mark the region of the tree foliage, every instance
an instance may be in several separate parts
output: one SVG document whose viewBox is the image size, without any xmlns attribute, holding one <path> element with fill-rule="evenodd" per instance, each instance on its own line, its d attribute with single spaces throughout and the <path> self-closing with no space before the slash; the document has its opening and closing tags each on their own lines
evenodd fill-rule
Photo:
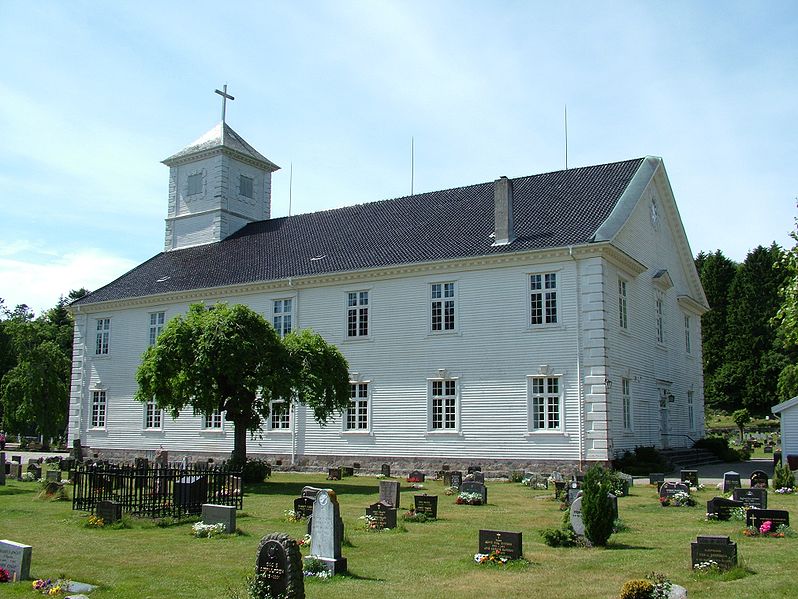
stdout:
<svg viewBox="0 0 798 599">
<path fill-rule="evenodd" d="M 777 389 L 779 402 L 798 395 L 798 362 L 794 359 L 798 351 L 798 219 L 796 219 L 796 229 L 789 234 L 796 243 L 790 250 L 784 253 L 779 266 L 784 275 L 784 280 L 780 290 L 781 298 L 781 304 L 774 320 L 778 328 L 779 340 L 783 349 L 790 354 L 791 358 L 779 374 Z"/>
<path fill-rule="evenodd" d="M 612 478 L 609 472 L 600 465 L 596 464 L 586 472 L 582 487 L 582 514 L 586 536 L 594 546 L 606 546 L 607 542 L 613 531 L 615 516 L 612 502 L 609 496 L 612 490 Z"/>
<path fill-rule="evenodd" d="M 290 335 L 284 344 L 269 323 L 246 306 L 217 304 L 208 309 L 201 304 L 193 304 L 185 317 L 178 316 L 168 322 L 155 345 L 147 349 L 136 375 L 139 387 L 135 398 L 144 403 L 154 398 L 159 406 L 177 417 L 180 411 L 190 406 L 195 413 L 206 414 L 223 411 L 227 420 L 235 424 L 233 460 L 243 462 L 246 457 L 246 434 L 260 429 L 261 423 L 269 414 L 270 399 L 291 398 L 294 388 L 296 401 L 311 406 L 317 420 L 324 423 L 333 413 L 348 407 L 348 365 L 342 355 L 319 336 L 308 332 Z"/>
<path fill-rule="evenodd" d="M 751 421 L 751 417 L 750 412 L 745 408 L 737 410 L 732 413 L 732 419 L 738 427 L 740 431 L 740 437 L 742 443 L 744 440 L 744 429 L 747 424 Z"/>
</svg>

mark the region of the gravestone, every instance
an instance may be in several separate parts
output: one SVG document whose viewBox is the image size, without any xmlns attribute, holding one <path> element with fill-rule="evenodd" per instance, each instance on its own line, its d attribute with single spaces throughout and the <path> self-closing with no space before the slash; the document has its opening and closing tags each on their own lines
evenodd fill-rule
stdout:
<svg viewBox="0 0 798 599">
<path fill-rule="evenodd" d="M 561 498 L 566 495 L 566 481 L 554 481 L 555 491 L 555 498 Z"/>
<path fill-rule="evenodd" d="M 382 464 L 381 469 L 381 475 L 385 477 L 390 478 L 391 474 L 390 464 Z"/>
<path fill-rule="evenodd" d="M 481 471 L 481 466 L 477 465 L 473 465 L 475 466 L 469 466 L 467 469 L 467 474 L 472 474 L 475 472 Z"/>
<path fill-rule="evenodd" d="M 743 502 L 735 500 L 731 500 L 724 497 L 715 497 L 707 502 L 706 514 L 715 514 L 716 519 L 726 521 L 731 519 L 731 511 L 736 508 L 740 508 L 746 506 Z"/>
<path fill-rule="evenodd" d="M 11 462 L 9 466 L 9 478 L 16 480 L 21 480 L 22 472 L 22 468 L 20 463 L 16 462 Z"/>
<path fill-rule="evenodd" d="M 462 472 L 458 471 L 450 471 L 444 473 L 443 481 L 445 487 L 454 487 L 459 489 L 462 484 L 463 477 L 462 476 Z"/>
<path fill-rule="evenodd" d="M 54 470 L 48 470 L 46 473 L 46 481 L 60 482 L 61 477 L 60 475 L 60 471 Z"/>
<path fill-rule="evenodd" d="M 698 536 L 696 540 L 691 543 L 691 564 L 693 569 L 699 564 L 712 560 L 717 563 L 720 570 L 727 570 L 737 566 L 737 545 L 726 536 Z"/>
<path fill-rule="evenodd" d="M 27 467 L 27 472 L 32 473 L 37 480 L 42 479 L 42 468 L 40 464 L 34 463 L 29 463 Z"/>
<path fill-rule="evenodd" d="M 613 515 L 613 519 L 616 520 L 619 518 L 618 503 L 618 497 L 612 493 L 608 493 L 608 497 L 610 501 L 612 508 Z"/>
<path fill-rule="evenodd" d="M 26 545 L 8 540 L 0 540 L 0 567 L 8 571 L 12 581 L 18 581 L 30 579 L 30 570 L 32 551 L 32 546 Z"/>
<path fill-rule="evenodd" d="M 480 529 L 479 532 L 479 544 L 478 553 L 485 554 L 496 552 L 502 556 L 512 560 L 521 559 L 523 555 L 522 540 L 522 533 L 505 531 L 485 530 Z"/>
<path fill-rule="evenodd" d="M 572 476 L 572 480 L 581 483 L 584 481 L 584 473 L 577 471 Z"/>
<path fill-rule="evenodd" d="M 366 508 L 366 515 L 372 517 L 372 525 L 374 529 L 379 530 L 396 528 L 397 524 L 397 509 L 383 502 L 377 502 Z"/>
<path fill-rule="evenodd" d="M 309 518 L 312 514 L 314 499 L 315 498 L 303 496 L 295 499 L 293 504 L 295 516 L 298 518 Z"/>
<path fill-rule="evenodd" d="M 173 491 L 174 504 L 179 508 L 194 513 L 200 513 L 202 504 L 206 502 L 208 497 L 208 481 L 206 476 L 202 475 L 192 475 L 190 476 L 184 476 L 174 482 Z"/>
<path fill-rule="evenodd" d="M 472 473 L 472 480 L 475 482 L 482 483 L 484 484 L 485 479 L 484 474 L 480 471 L 476 471 Z"/>
<path fill-rule="evenodd" d="M 417 470 L 413 470 L 408 476 L 408 482 L 415 482 L 419 483 L 421 482 L 425 482 L 425 474 Z"/>
<path fill-rule="evenodd" d="M 22 460 L 22 456 L 20 455 L 12 455 L 11 457 L 11 461 L 14 462 L 20 463 L 21 465 Z"/>
<path fill-rule="evenodd" d="M 235 532 L 236 528 L 236 510 L 235 506 L 228 506 L 204 503 L 202 506 L 202 521 L 206 524 L 224 524 L 226 533 L 231 534 Z"/>
<path fill-rule="evenodd" d="M 741 481 L 740 474 L 736 472 L 732 471 L 724 472 L 723 479 L 723 492 L 726 493 L 733 491 L 735 489 L 741 488 Z"/>
<path fill-rule="evenodd" d="M 146 472 L 149 467 L 149 459 L 142 457 L 138 457 L 134 459 L 134 469 L 137 471 L 142 472 L 140 471 Z"/>
<path fill-rule="evenodd" d="M 683 469 L 680 473 L 681 481 L 689 486 L 697 487 L 699 483 L 698 474 L 698 470 L 687 469 Z"/>
<path fill-rule="evenodd" d="M 759 470 L 752 472 L 750 478 L 750 488 L 760 488 L 767 489 L 769 485 L 769 480 L 767 475 L 764 471 Z"/>
<path fill-rule="evenodd" d="M 154 462 L 156 467 L 164 468 L 164 467 L 168 466 L 168 451 L 161 448 L 156 451 L 154 457 Z"/>
<path fill-rule="evenodd" d="M 379 501 L 395 508 L 400 508 L 400 483 L 397 481 L 386 481 L 384 480 L 379 482 Z"/>
<path fill-rule="evenodd" d="M 73 446 L 69 456 L 77 460 L 82 460 L 83 458 L 81 443 L 79 438 L 75 438 L 73 441 Z"/>
<path fill-rule="evenodd" d="M 582 491 L 578 486 L 578 484 L 575 480 L 571 484 L 570 482 L 567 491 L 566 500 L 566 504 L 570 506 L 577 497 L 581 495 Z"/>
<path fill-rule="evenodd" d="M 450 470 L 450 466 L 447 464 L 442 464 L 441 469 L 442 471 L 446 471 Z"/>
<path fill-rule="evenodd" d="M 422 495 L 414 495 L 414 504 L 415 512 L 423 514 L 431 519 L 437 519 L 437 514 L 438 496 L 434 495 L 420 494 Z"/>
<path fill-rule="evenodd" d="M 330 468 L 329 467 L 328 472 L 327 480 L 341 480 L 342 476 L 342 473 L 340 468 Z"/>
<path fill-rule="evenodd" d="M 283 597 L 287 599 L 305 599 L 302 559 L 297 543 L 286 534 L 278 533 L 273 533 L 262 538 L 258 548 L 255 573 L 257 578 L 263 581 L 267 597 Z"/>
<path fill-rule="evenodd" d="M 764 453 L 769 454 L 773 454 L 774 451 L 773 446 L 769 445 L 765 445 L 763 449 Z"/>
<path fill-rule="evenodd" d="M 95 507 L 95 514 L 97 517 L 102 519 L 105 524 L 111 524 L 121 519 L 122 515 L 122 506 L 119 502 L 107 500 L 101 500 L 103 501 L 98 501 Z"/>
<path fill-rule="evenodd" d="M 552 482 L 564 482 L 565 480 L 562 474 L 558 471 L 553 471 L 549 477 Z"/>
<path fill-rule="evenodd" d="M 666 482 L 661 485 L 660 490 L 660 498 L 669 498 L 679 492 L 689 493 L 689 487 L 684 483 Z M 661 506 L 665 507 L 665 503 L 661 502 Z"/>
<path fill-rule="evenodd" d="M 634 486 L 634 478 L 630 475 L 623 473 L 618 473 L 618 477 L 621 482 L 621 487 L 620 491 L 623 496 L 628 496 L 630 488 Z"/>
<path fill-rule="evenodd" d="M 347 568 L 346 558 L 341 557 L 341 544 L 343 536 L 343 527 L 340 515 L 340 509 L 335 493 L 331 490 L 322 490 L 317 494 L 313 509 L 313 516 L 311 520 L 311 552 L 307 559 L 315 559 L 321 562 L 330 573 L 334 575 L 345 572 Z"/>
<path fill-rule="evenodd" d="M 0 485 L 5 485 L 6 471 L 6 466 L 5 453 L 0 451 Z"/>
<path fill-rule="evenodd" d="M 659 488 L 665 481 L 665 473 L 649 473 L 649 485 L 655 485 Z"/>
<path fill-rule="evenodd" d="M 583 537 L 585 536 L 585 528 L 582 516 L 582 497 L 580 496 L 574 500 L 570 507 L 570 523 L 576 535 Z"/>
<path fill-rule="evenodd" d="M 354 476 L 354 468 L 352 467 L 341 467 L 340 470 L 342 476 L 346 476 L 349 477 Z"/>
<path fill-rule="evenodd" d="M 773 531 L 780 525 L 789 526 L 789 512 L 785 510 L 755 509 L 749 509 L 746 513 L 746 526 L 753 526 L 758 528 L 766 521 L 771 521 Z"/>
<path fill-rule="evenodd" d="M 748 508 L 767 509 L 767 497 L 768 493 L 766 488 L 753 487 L 749 489 L 735 489 L 733 493 L 734 500 L 742 502 Z"/>
<path fill-rule="evenodd" d="M 482 504 L 487 504 L 487 488 L 484 484 L 473 481 L 466 481 L 461 484 L 460 491 L 462 493 L 476 493 L 481 495 L 482 499 Z"/>
</svg>

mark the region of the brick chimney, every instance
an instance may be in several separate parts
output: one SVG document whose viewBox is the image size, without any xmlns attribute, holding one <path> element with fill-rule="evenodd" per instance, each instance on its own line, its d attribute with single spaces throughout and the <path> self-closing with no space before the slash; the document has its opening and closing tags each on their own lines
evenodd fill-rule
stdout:
<svg viewBox="0 0 798 599">
<path fill-rule="evenodd" d="M 512 182 L 505 175 L 494 182 L 495 224 L 494 241 L 494 245 L 503 245 L 511 243 L 515 238 L 512 203 L 513 203 L 513 195 Z"/>
</svg>

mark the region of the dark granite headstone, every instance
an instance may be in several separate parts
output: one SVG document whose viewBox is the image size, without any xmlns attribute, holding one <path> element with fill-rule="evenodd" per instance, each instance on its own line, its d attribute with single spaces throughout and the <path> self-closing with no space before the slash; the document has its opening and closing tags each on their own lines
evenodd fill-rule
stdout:
<svg viewBox="0 0 798 599">
<path fill-rule="evenodd" d="M 479 544 L 478 553 L 487 554 L 497 552 L 502 556 L 514 560 L 519 559 L 523 557 L 522 537 L 522 532 L 517 532 L 486 530 L 479 530 Z"/>
<path fill-rule="evenodd" d="M 570 506 L 576 498 L 582 494 L 581 489 L 577 486 L 569 486 L 567 490 L 566 500 L 566 504 Z M 577 484 L 575 481 L 571 484 Z"/>
<path fill-rule="evenodd" d="M 73 441 L 73 446 L 69 456 L 77 460 L 83 460 L 83 454 L 82 449 L 81 442 L 79 438 L 75 438 Z"/>
<path fill-rule="evenodd" d="M 748 489 L 734 489 L 733 496 L 734 500 L 742 502 L 748 508 L 767 509 L 767 501 L 768 493 L 766 488 L 753 487 Z"/>
<path fill-rule="evenodd" d="M 769 445 L 765 445 L 763 449 L 763 452 L 766 454 L 773 454 L 774 451 L 773 446 Z"/>
<path fill-rule="evenodd" d="M 329 467 L 328 472 L 327 480 L 341 480 L 342 476 L 342 473 L 340 468 L 330 468 Z"/>
<path fill-rule="evenodd" d="M 345 476 L 349 477 L 354 476 L 354 468 L 352 467 L 340 467 L 341 475 Z"/>
<path fill-rule="evenodd" d="M 750 477 L 750 488 L 760 488 L 767 489 L 769 485 L 769 481 L 768 476 L 765 472 L 761 470 L 753 471 Z"/>
<path fill-rule="evenodd" d="M 447 471 L 450 470 L 450 466 L 448 464 L 444 464 L 441 466 L 441 470 L 443 471 Z"/>
<path fill-rule="evenodd" d="M 12 455 L 11 457 L 11 461 L 14 462 L 20 463 L 21 465 L 22 460 L 22 456 L 20 455 Z"/>
<path fill-rule="evenodd" d="M 5 485 L 6 483 L 5 481 L 7 472 L 6 469 L 6 461 L 4 452 L 0 452 L 0 485 Z"/>
<path fill-rule="evenodd" d="M 727 570 L 737 566 L 737 547 L 735 542 L 731 541 L 729 537 L 719 536 L 698 536 L 696 541 L 691 543 L 691 564 L 694 569 L 699 564 L 704 563 L 710 560 L 716 562 L 721 570 Z"/>
<path fill-rule="evenodd" d="M 21 480 L 22 474 L 22 465 L 18 462 L 11 462 L 9 466 L 9 478 L 16 480 Z"/>
<path fill-rule="evenodd" d="M 382 502 L 377 502 L 366 508 L 366 515 L 372 517 L 373 527 L 378 530 L 387 529 L 394 529 L 397 525 L 397 510 L 389 505 Z"/>
<path fill-rule="evenodd" d="M 473 474 L 474 472 L 481 471 L 481 466 L 477 465 L 471 465 L 473 466 L 468 466 L 467 470 L 467 474 Z"/>
<path fill-rule="evenodd" d="M 572 480 L 581 483 L 584 481 L 584 477 L 585 477 L 584 473 L 577 471 L 572 476 Z"/>
<path fill-rule="evenodd" d="M 475 482 L 483 483 L 484 484 L 485 479 L 484 475 L 485 474 L 480 471 L 474 471 L 471 476 L 474 477 L 471 479 Z"/>
<path fill-rule="evenodd" d="M 206 476 L 202 475 L 193 475 L 191 476 L 184 476 L 176 480 L 173 487 L 173 495 L 175 505 L 184 510 L 195 513 L 200 513 L 202 504 L 206 502 L 208 498 L 208 480 Z"/>
<path fill-rule="evenodd" d="M 312 514 L 314 499 L 310 497 L 299 497 L 294 500 L 294 513 L 297 518 L 307 518 L 313 515 Z"/>
<path fill-rule="evenodd" d="M 744 507 L 744 505 L 741 501 L 731 500 L 724 497 L 715 497 L 707 502 L 706 514 L 714 514 L 718 520 L 729 520 L 731 517 L 731 511 L 732 509 Z"/>
<path fill-rule="evenodd" d="M 781 525 L 789 526 L 789 512 L 785 510 L 755 509 L 749 509 L 746 513 L 746 526 L 754 526 L 758 528 L 766 521 L 771 521 L 774 529 Z"/>
<path fill-rule="evenodd" d="M 687 469 L 683 469 L 680 473 L 680 477 L 682 482 L 687 484 L 688 486 L 697 487 L 699 483 L 698 474 L 698 470 Z"/>
<path fill-rule="evenodd" d="M 679 492 L 689 493 L 689 488 L 686 483 L 665 482 L 660 487 L 659 493 L 661 500 L 661 506 L 666 507 L 666 502 L 662 501 L 663 498 L 669 498 Z"/>
<path fill-rule="evenodd" d="M 655 485 L 658 487 L 662 485 L 665 481 L 665 473 L 649 473 L 649 485 Z"/>
<path fill-rule="evenodd" d="M 408 482 L 415 482 L 419 483 L 421 482 L 425 482 L 425 475 L 422 471 L 415 470 L 409 473 L 408 478 L 407 477 Z"/>
<path fill-rule="evenodd" d="M 730 471 L 723 474 L 723 492 L 727 493 L 742 487 L 740 474 L 734 471 Z"/>
<path fill-rule="evenodd" d="M 414 505 L 416 513 L 421 513 L 432 519 L 437 519 L 437 514 L 438 496 L 423 494 L 421 495 L 414 495 Z"/>
<path fill-rule="evenodd" d="M 555 491 L 555 497 L 565 499 L 567 498 L 566 493 L 566 481 L 554 481 Z"/>
<path fill-rule="evenodd" d="M 400 508 L 400 483 L 397 481 L 390 481 L 382 480 L 379 484 L 379 501 L 395 508 Z"/>
<path fill-rule="evenodd" d="M 122 507 L 121 503 L 114 501 L 104 500 L 102 501 L 98 501 L 95 507 L 95 514 L 97 517 L 102 519 L 104 524 L 111 524 L 121 519 L 122 515 Z"/>
<path fill-rule="evenodd" d="M 264 583 L 267 597 L 283 597 L 287 599 L 305 599 L 302 560 L 298 545 L 287 535 L 279 533 L 273 533 L 262 538 L 258 548 L 256 563 L 256 577 Z"/>
<path fill-rule="evenodd" d="M 462 484 L 463 480 L 462 471 L 451 471 L 444 474 L 444 486 L 451 487 L 460 488 Z"/>
<path fill-rule="evenodd" d="M 54 470 L 47 470 L 46 473 L 46 480 L 49 481 L 55 482 L 59 482 L 61 478 L 61 474 L 60 471 Z"/>
<path fill-rule="evenodd" d="M 388 479 L 391 475 L 391 471 L 390 466 L 389 464 L 382 464 L 381 469 L 381 473 L 384 477 L 388 477 Z"/>
<path fill-rule="evenodd" d="M 460 491 L 462 493 L 476 493 L 482 495 L 482 504 L 487 504 L 487 488 L 484 484 L 472 481 L 466 481 L 461 484 Z"/>
<path fill-rule="evenodd" d="M 34 462 L 29 462 L 27 468 L 27 472 L 32 473 L 35 477 L 38 480 L 42 478 L 42 469 L 41 465 Z"/>
</svg>

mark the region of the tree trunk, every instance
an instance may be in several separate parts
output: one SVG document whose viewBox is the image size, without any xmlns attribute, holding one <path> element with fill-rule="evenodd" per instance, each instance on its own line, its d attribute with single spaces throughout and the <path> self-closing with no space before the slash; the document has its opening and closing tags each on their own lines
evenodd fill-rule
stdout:
<svg viewBox="0 0 798 599">
<path fill-rule="evenodd" d="M 234 447 L 231 456 L 232 461 L 238 464 L 243 464 L 246 459 L 246 452 L 247 430 L 245 423 L 240 420 L 234 420 Z"/>
</svg>

